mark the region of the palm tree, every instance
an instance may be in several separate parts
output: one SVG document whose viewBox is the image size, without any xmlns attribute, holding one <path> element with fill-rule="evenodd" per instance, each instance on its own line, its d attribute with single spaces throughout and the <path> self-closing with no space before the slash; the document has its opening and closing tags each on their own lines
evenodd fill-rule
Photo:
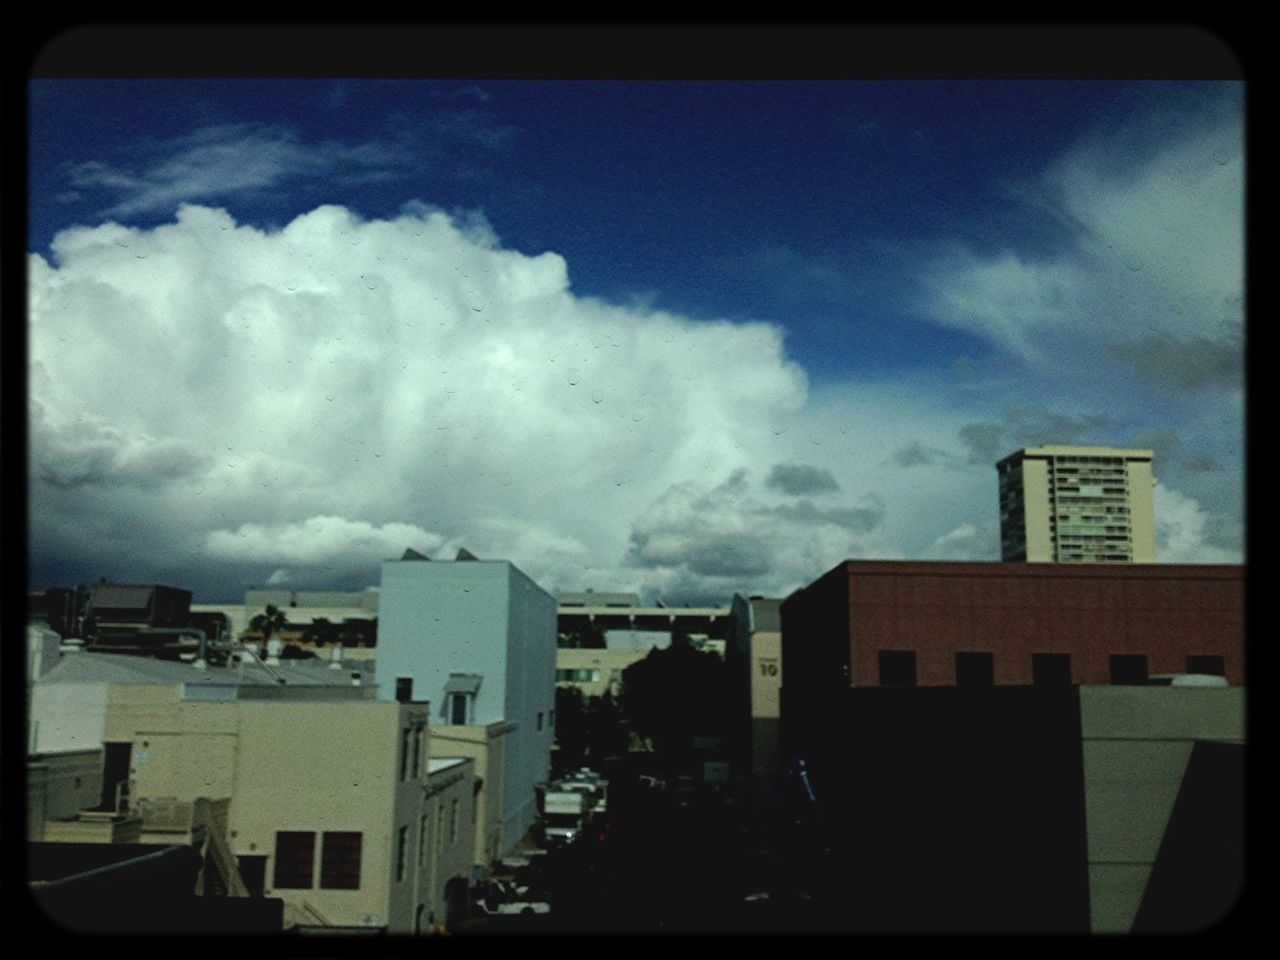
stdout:
<svg viewBox="0 0 1280 960">
<path fill-rule="evenodd" d="M 287 618 L 284 612 L 269 603 L 265 608 L 265 612 L 257 615 L 252 619 L 250 625 L 252 630 L 259 631 L 262 635 L 264 644 L 269 640 L 273 633 L 280 631 L 287 623 Z"/>
</svg>

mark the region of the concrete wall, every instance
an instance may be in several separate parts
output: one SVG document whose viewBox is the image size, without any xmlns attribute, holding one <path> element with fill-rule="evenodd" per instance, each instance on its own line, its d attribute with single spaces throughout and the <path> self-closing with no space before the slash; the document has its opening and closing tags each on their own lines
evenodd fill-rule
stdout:
<svg viewBox="0 0 1280 960">
<path fill-rule="evenodd" d="M 507 724 L 500 722 L 485 727 L 431 725 L 429 729 L 430 752 L 432 757 L 464 757 L 473 761 L 475 777 L 479 783 L 472 812 L 474 867 L 487 867 L 501 856 L 504 786 L 505 751 L 508 732 Z"/>
<path fill-rule="evenodd" d="M 98 749 L 30 756 L 27 765 L 27 786 L 28 840 L 43 840 L 45 822 L 73 818 L 79 811 L 97 806 L 101 798 L 103 753 L 100 744 Z"/>
<path fill-rule="evenodd" d="M 511 565 L 500 561 L 437 562 L 433 561 L 387 561 L 383 563 L 379 615 L 379 637 L 376 659 L 380 698 L 393 700 L 397 677 L 413 677 L 413 699 L 431 701 L 434 723 L 449 723 L 449 704 L 444 690 L 451 672 L 482 675 L 471 722 L 482 725 L 503 719 L 507 704 L 507 660 Z"/>
<path fill-rule="evenodd" d="M 506 561 L 388 561 L 383 564 L 377 666 L 380 698 L 393 697 L 397 677 L 413 677 L 415 699 L 430 699 L 435 723 L 447 724 L 449 704 L 445 691 L 451 672 L 482 675 L 469 724 L 482 726 L 502 721 L 509 725 L 503 752 L 500 842 L 503 853 L 511 849 L 536 820 L 536 785 L 548 779 L 554 730 L 550 718 L 554 705 L 557 607 L 554 598 Z M 492 801 L 492 777 L 485 789 Z"/>
<path fill-rule="evenodd" d="M 1094 933 L 1122 933 L 1130 930 L 1141 903 L 1196 740 L 1244 743 L 1244 690 L 1239 688 L 1186 688 L 1080 687 L 1090 883 L 1091 928 Z"/>
<path fill-rule="evenodd" d="M 451 761 L 432 759 L 432 766 L 450 764 L 445 768 L 429 773 L 425 801 L 420 817 L 419 828 L 426 827 L 425 839 L 421 840 L 417 852 L 424 869 L 419 876 L 424 890 L 421 898 L 425 905 L 422 928 L 445 923 L 448 915 L 447 894 L 450 880 L 469 886 L 475 855 L 475 828 L 473 819 L 475 764 L 471 759 L 457 758 Z"/>
<path fill-rule="evenodd" d="M 626 668 L 647 656 L 649 651 L 615 650 L 588 648 L 562 648 L 556 651 L 556 670 L 599 670 L 600 680 L 573 681 L 556 679 L 556 686 L 573 686 L 587 696 L 601 696 L 617 688 L 621 681 L 621 674 Z M 616 681 L 612 679 L 614 672 L 619 673 Z"/>
<path fill-rule="evenodd" d="M 101 748 L 106 711 L 107 683 L 36 683 L 31 687 L 28 753 L 43 754 Z"/>
</svg>

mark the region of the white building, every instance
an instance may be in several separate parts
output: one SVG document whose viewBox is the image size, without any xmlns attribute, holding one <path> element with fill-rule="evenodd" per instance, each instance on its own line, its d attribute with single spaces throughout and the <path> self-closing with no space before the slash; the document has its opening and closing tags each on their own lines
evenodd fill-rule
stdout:
<svg viewBox="0 0 1280 960">
<path fill-rule="evenodd" d="M 495 843 L 500 855 L 510 852 L 536 820 L 536 786 L 549 778 L 554 719 L 557 633 L 557 601 L 510 562 L 471 559 L 465 551 L 453 562 L 413 558 L 383 562 L 380 596 L 377 660 L 379 698 L 392 699 L 411 686 L 413 699 L 429 699 L 433 705 L 432 723 L 460 737 L 464 726 L 486 731 L 476 742 L 490 744 L 495 730 L 501 733 L 501 794 L 492 789 L 497 771 L 491 769 L 480 791 L 489 816 L 498 819 L 499 836 L 483 838 L 476 848 L 488 856 Z"/>
</svg>

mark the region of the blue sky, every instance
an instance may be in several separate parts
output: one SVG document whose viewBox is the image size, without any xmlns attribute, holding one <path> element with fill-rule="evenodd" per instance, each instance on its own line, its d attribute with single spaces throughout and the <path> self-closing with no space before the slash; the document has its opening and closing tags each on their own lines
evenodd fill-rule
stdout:
<svg viewBox="0 0 1280 960">
<path fill-rule="evenodd" d="M 1243 84 L 1229 82 L 991 81 L 534 81 L 476 80 L 34 80 L 30 86 L 31 574 L 34 581 L 165 580 L 218 600 L 265 582 L 358 587 L 377 583 L 377 561 L 410 547 L 445 556 L 462 544 L 481 556 L 511 558 L 549 588 L 635 589 L 677 600 L 791 591 L 847 557 L 996 559 L 998 547 L 994 460 L 1023 445 L 1055 441 L 1154 447 L 1162 562 L 1239 562 L 1243 555 Z"/>
</svg>

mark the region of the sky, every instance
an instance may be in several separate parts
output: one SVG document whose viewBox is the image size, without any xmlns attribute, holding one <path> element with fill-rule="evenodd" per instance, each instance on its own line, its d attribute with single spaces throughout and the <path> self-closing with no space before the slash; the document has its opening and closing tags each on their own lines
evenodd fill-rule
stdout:
<svg viewBox="0 0 1280 960">
<path fill-rule="evenodd" d="M 29 582 L 41 586 L 112 580 L 183 586 L 200 602 L 240 601 L 250 585 L 349 590 L 378 585 L 380 563 L 409 549 L 449 559 L 463 546 L 481 558 L 511 560 L 548 590 L 633 590 L 669 602 L 727 602 L 735 591 L 784 597 L 846 559 L 999 560 L 996 460 L 1027 444 L 1082 443 L 1154 449 L 1158 560 L 1170 563 L 1243 563 L 1244 86 L 1232 81 L 535 81 L 477 79 L 41 79 L 28 84 Z"/>
</svg>

